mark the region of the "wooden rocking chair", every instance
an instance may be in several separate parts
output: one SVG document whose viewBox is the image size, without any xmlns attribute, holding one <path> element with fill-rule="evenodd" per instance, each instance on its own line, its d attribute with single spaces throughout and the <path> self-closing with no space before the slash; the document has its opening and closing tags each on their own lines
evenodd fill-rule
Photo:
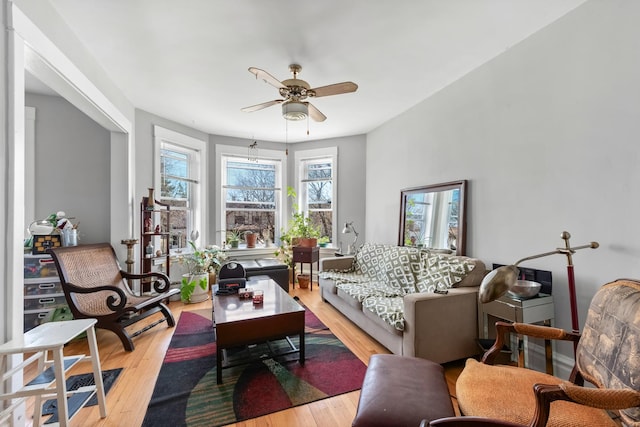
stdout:
<svg viewBox="0 0 640 427">
<path fill-rule="evenodd" d="M 111 330 L 120 338 L 125 350 L 134 351 L 132 338 L 166 320 L 169 327 L 176 326 L 171 310 L 162 302 L 172 295 L 179 293 L 179 289 L 170 289 L 170 280 L 164 273 L 156 272 L 135 275 L 121 270 L 113 247 L 107 243 L 54 248 L 47 250 L 53 257 L 67 302 L 75 319 L 90 318 L 97 319 L 96 327 Z M 128 283 L 131 280 L 145 280 L 152 281 L 155 294 L 151 296 L 138 296 L 133 293 Z M 130 335 L 125 328 L 159 311 L 165 316 Z"/>
</svg>

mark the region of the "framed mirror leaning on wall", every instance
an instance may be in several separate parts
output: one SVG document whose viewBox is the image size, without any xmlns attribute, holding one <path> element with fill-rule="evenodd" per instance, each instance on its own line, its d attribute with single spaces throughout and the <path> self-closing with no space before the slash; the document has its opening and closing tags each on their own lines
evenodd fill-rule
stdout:
<svg viewBox="0 0 640 427">
<path fill-rule="evenodd" d="M 399 234 L 398 241 L 399 246 L 414 246 L 442 250 L 448 250 L 457 255 L 466 255 L 466 194 L 467 180 L 451 182 L 405 189 L 401 190 Z"/>
</svg>

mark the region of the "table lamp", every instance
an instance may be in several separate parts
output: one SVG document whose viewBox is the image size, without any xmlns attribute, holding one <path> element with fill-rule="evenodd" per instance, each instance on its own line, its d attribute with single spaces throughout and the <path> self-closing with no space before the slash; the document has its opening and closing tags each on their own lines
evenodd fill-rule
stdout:
<svg viewBox="0 0 640 427">
<path fill-rule="evenodd" d="M 353 226 L 353 222 L 345 222 L 344 229 L 343 227 L 342 234 L 349 234 L 353 232 L 354 234 L 354 238 L 353 242 L 349 245 L 348 246 L 347 251 L 347 255 L 351 254 L 355 252 L 356 244 L 359 234 L 355 229 Z"/>
<path fill-rule="evenodd" d="M 519 273 L 517 265 L 525 261 L 544 257 L 556 254 L 562 254 L 567 256 L 567 268 L 572 328 L 573 332 L 579 333 L 579 326 L 576 297 L 574 271 L 573 268 L 572 255 L 578 250 L 586 248 L 598 248 L 599 244 L 595 242 L 585 245 L 575 247 L 571 247 L 569 242 L 570 236 L 569 232 L 563 231 L 560 236 L 565 242 L 565 248 L 557 248 L 553 251 L 527 257 L 521 259 L 512 265 L 500 267 L 487 274 L 480 285 L 479 298 L 480 302 L 485 303 L 492 301 L 499 298 L 517 284 Z"/>
</svg>

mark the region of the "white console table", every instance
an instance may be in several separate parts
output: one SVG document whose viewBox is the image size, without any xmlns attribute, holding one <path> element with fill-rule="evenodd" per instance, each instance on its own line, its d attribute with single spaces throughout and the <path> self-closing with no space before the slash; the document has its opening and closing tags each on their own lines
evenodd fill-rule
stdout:
<svg viewBox="0 0 640 427">
<path fill-rule="evenodd" d="M 495 337 L 495 330 L 489 329 L 488 320 L 489 316 L 512 322 L 523 323 L 543 323 L 548 326 L 552 325 L 554 318 L 554 307 L 553 296 L 546 294 L 540 294 L 536 297 L 528 299 L 518 299 L 507 294 L 494 301 L 484 304 L 480 303 L 479 312 L 479 336 L 483 338 Z M 553 366 L 551 340 L 545 340 L 545 347 L 546 369 L 547 373 L 553 375 Z M 520 339 L 516 344 L 519 351 L 519 364 L 526 367 L 528 363 L 528 349 L 526 337 L 523 343 L 524 351 L 520 348 Z"/>
<path fill-rule="evenodd" d="M 33 426 L 39 426 L 42 408 L 42 396 L 57 396 L 59 426 L 68 426 L 69 420 L 74 414 L 69 414 L 66 395 L 84 393 L 84 405 L 96 392 L 101 418 L 105 418 L 107 414 L 103 382 L 94 326 L 96 319 L 81 319 L 67 321 L 44 323 L 28 331 L 20 337 L 0 345 L 0 366 L 2 374 L 2 382 L 6 381 L 32 363 L 38 362 L 38 376 L 19 390 L 10 393 L 0 394 L 0 400 L 10 401 L 0 413 L 0 425 L 10 419 L 14 410 L 22 404 L 27 397 L 35 396 L 35 404 Z M 76 391 L 67 391 L 65 372 L 80 361 L 92 361 L 95 386 L 80 389 Z M 64 356 L 63 346 L 86 330 L 90 355 Z M 11 354 L 34 353 L 9 370 L 7 360 Z M 53 361 L 48 358 L 49 350 L 53 356 Z"/>
</svg>

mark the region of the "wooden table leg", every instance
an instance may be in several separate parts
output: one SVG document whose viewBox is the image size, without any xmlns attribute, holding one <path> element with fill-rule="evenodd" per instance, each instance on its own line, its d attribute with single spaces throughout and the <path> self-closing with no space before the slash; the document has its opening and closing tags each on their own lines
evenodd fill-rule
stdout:
<svg viewBox="0 0 640 427">
<path fill-rule="evenodd" d="M 299 343 L 299 361 L 300 365 L 304 365 L 305 361 L 305 336 L 304 327 L 303 330 L 300 334 Z"/>
<path fill-rule="evenodd" d="M 222 384 L 222 367 L 223 349 L 219 347 L 217 348 L 216 361 L 216 376 L 217 384 Z"/>
</svg>

